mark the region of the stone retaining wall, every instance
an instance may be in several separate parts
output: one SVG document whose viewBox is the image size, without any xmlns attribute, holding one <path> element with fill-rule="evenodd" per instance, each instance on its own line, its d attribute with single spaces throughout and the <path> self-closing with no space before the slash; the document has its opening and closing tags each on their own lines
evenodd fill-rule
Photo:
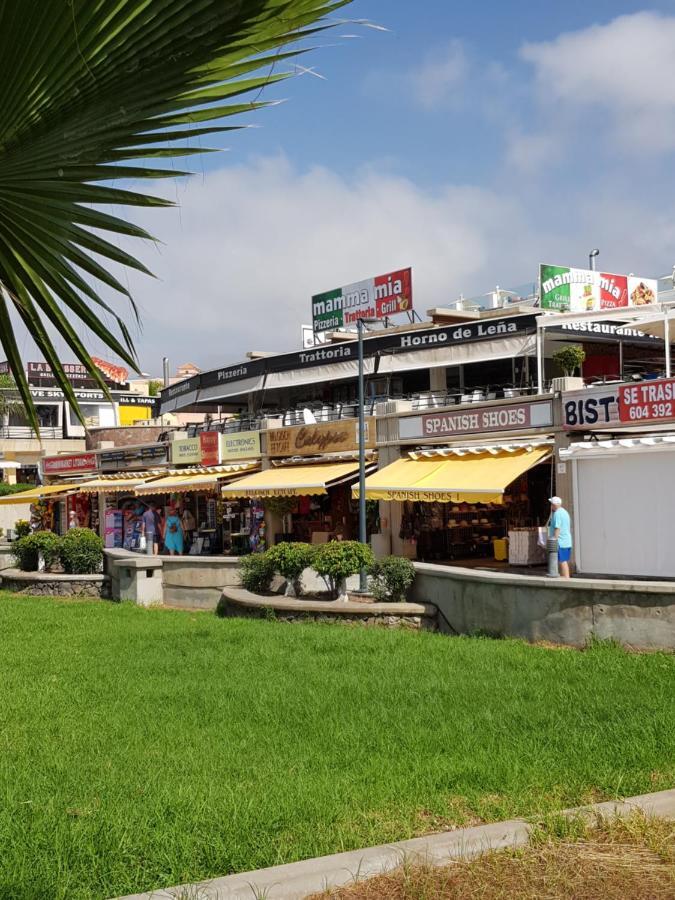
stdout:
<svg viewBox="0 0 675 900">
<path fill-rule="evenodd" d="M 226 588 L 218 608 L 221 615 L 228 617 L 240 617 L 277 620 L 290 623 L 312 621 L 327 623 L 338 623 L 361 627 L 400 628 L 431 631 L 436 630 L 436 609 L 430 605 L 405 603 L 368 603 L 329 601 L 271 596 L 265 597 L 254 594 L 241 588 Z"/>
<path fill-rule="evenodd" d="M 110 579 L 105 575 L 67 575 L 37 572 L 25 572 L 15 569 L 5 569 L 0 575 L 1 588 L 16 594 L 39 596 L 82 597 L 105 599 L 110 599 Z"/>
</svg>

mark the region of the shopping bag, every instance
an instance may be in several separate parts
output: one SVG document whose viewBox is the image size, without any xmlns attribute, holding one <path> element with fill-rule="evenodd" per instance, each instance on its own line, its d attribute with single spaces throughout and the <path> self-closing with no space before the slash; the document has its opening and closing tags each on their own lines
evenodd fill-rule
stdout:
<svg viewBox="0 0 675 900">
<path fill-rule="evenodd" d="M 141 534 L 139 538 L 138 546 L 139 548 L 139 552 L 146 552 L 147 548 L 147 539 L 145 535 Z"/>
<path fill-rule="evenodd" d="M 548 535 L 548 528 L 545 526 L 540 526 L 537 530 L 537 545 L 543 549 L 546 549 L 547 545 Z"/>
</svg>

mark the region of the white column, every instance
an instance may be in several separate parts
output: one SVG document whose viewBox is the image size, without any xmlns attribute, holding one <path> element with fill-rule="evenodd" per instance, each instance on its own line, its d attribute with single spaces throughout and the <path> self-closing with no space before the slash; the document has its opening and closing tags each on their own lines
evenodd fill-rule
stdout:
<svg viewBox="0 0 675 900">
<path fill-rule="evenodd" d="M 664 331 L 665 353 L 666 377 L 671 378 L 671 357 L 670 334 L 670 323 L 668 313 L 665 311 L 664 318 Z"/>
<path fill-rule="evenodd" d="M 536 341 L 537 365 L 537 394 L 544 394 L 544 361 L 543 357 L 544 343 L 544 339 L 543 328 L 537 326 Z"/>
</svg>

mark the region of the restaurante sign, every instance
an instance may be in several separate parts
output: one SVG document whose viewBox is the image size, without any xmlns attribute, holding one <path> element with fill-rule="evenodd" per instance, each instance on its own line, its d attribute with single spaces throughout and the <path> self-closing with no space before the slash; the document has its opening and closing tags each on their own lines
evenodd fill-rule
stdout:
<svg viewBox="0 0 675 900">
<path fill-rule="evenodd" d="M 312 456 L 327 453 L 354 450 L 358 448 L 358 423 L 356 419 L 346 419 L 331 422 L 285 428 L 272 429 L 266 433 L 267 453 L 269 457 Z M 375 445 L 375 427 L 373 417 L 368 417 L 365 423 L 366 427 L 365 446 L 372 449 Z"/>
</svg>

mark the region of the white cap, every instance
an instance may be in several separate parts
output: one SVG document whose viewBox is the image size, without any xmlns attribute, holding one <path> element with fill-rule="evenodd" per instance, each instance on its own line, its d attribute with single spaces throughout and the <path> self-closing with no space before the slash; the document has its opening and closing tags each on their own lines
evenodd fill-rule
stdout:
<svg viewBox="0 0 675 900">
<path fill-rule="evenodd" d="M 549 498 L 549 502 L 554 505 L 558 506 L 562 506 L 564 504 L 563 503 L 562 499 L 558 496 L 554 496 Z"/>
</svg>

